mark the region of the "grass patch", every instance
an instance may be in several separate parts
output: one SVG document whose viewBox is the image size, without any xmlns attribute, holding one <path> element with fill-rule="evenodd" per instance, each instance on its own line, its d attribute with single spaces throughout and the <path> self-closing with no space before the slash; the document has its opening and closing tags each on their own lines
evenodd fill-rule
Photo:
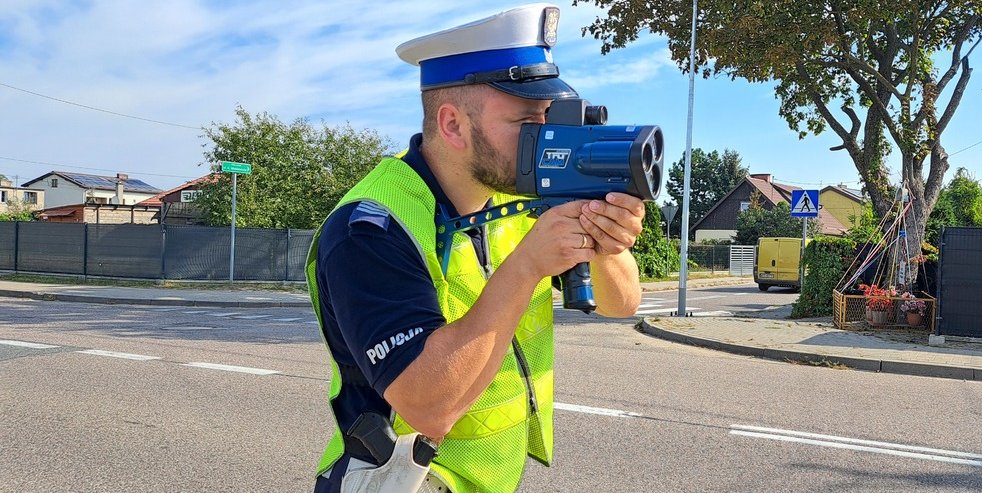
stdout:
<svg viewBox="0 0 982 493">
<path fill-rule="evenodd" d="M 231 284 L 226 281 L 199 281 L 139 280 L 107 278 L 68 275 L 64 276 L 33 274 L 0 274 L 0 280 L 16 282 L 22 282 L 52 284 L 147 288 L 187 289 L 202 290 L 273 291 L 300 293 L 307 293 L 307 283 L 299 282 L 269 282 L 237 281 Z"/>
<path fill-rule="evenodd" d="M 786 362 L 794 364 L 828 368 L 839 370 L 847 370 L 852 369 L 848 366 L 841 363 L 823 358 L 819 360 L 814 360 L 802 361 L 786 359 Z"/>
</svg>

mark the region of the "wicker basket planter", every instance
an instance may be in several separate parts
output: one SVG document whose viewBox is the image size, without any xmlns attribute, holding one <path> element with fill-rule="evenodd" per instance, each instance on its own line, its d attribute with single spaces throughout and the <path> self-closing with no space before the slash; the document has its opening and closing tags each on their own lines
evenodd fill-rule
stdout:
<svg viewBox="0 0 982 493">
<path fill-rule="evenodd" d="M 867 298 L 861 294 L 857 295 L 846 294 L 836 289 L 833 293 L 833 321 L 835 326 L 842 330 L 861 330 L 869 328 L 900 327 L 907 327 L 934 331 L 936 300 L 932 297 L 923 294 L 916 299 L 924 300 L 926 307 L 926 314 L 921 321 L 910 319 L 907 316 L 915 314 L 901 312 L 900 307 L 906 299 L 899 297 L 890 298 L 893 306 L 887 311 L 877 311 L 869 310 L 867 306 Z"/>
</svg>

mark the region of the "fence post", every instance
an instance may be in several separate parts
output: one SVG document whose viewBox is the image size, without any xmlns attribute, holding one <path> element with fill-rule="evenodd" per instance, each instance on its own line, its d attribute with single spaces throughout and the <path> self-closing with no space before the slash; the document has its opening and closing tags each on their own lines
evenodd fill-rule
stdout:
<svg viewBox="0 0 982 493">
<path fill-rule="evenodd" d="M 284 255 L 285 263 L 285 267 L 284 282 L 289 282 L 290 264 L 290 249 L 291 229 L 287 227 L 286 232 L 286 240 L 285 257 Z"/>
<path fill-rule="evenodd" d="M 14 265 L 13 265 L 15 273 L 18 271 L 19 243 L 19 229 L 20 221 L 15 221 L 14 242 Z"/>
<path fill-rule="evenodd" d="M 83 223 L 83 277 L 87 277 L 88 255 L 88 223 Z"/>
<path fill-rule="evenodd" d="M 716 263 L 715 256 L 715 252 L 718 247 L 717 245 L 713 245 L 712 247 L 711 262 L 712 267 L 711 268 L 711 274 L 715 275 L 715 261 Z"/>
<path fill-rule="evenodd" d="M 166 266 L 165 262 L 166 254 L 166 225 L 162 223 L 160 225 L 161 234 L 160 267 L 160 279 L 162 280 L 166 279 Z"/>
</svg>

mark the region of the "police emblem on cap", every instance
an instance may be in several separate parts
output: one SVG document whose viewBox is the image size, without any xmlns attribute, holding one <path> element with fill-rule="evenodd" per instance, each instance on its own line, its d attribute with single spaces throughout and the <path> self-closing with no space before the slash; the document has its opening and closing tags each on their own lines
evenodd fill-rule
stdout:
<svg viewBox="0 0 982 493">
<path fill-rule="evenodd" d="M 543 41 L 550 47 L 555 46 L 558 39 L 558 26 L 560 10 L 555 7 L 547 7 L 544 12 L 545 13 L 543 27 Z"/>
<path fill-rule="evenodd" d="M 554 62 L 551 50 L 557 43 L 560 9 L 555 5 L 540 3 L 518 7 L 472 22 L 407 41 L 395 49 L 402 60 L 420 67 L 420 89 L 425 91 L 461 85 L 486 84 L 502 92 L 528 99 L 551 100 L 578 97 L 576 91 L 559 78 L 559 68 Z"/>
</svg>

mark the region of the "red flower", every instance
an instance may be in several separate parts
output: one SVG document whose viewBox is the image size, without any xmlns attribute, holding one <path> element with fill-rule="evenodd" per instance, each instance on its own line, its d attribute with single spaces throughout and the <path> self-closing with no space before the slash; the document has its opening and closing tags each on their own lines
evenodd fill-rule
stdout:
<svg viewBox="0 0 982 493">
<path fill-rule="evenodd" d="M 870 285 L 861 284 L 859 287 L 863 292 L 867 300 L 867 306 L 870 310 L 877 311 L 887 311 L 891 309 L 894 301 L 890 298 L 898 296 L 896 290 L 892 287 L 888 289 L 880 288 L 874 284 Z"/>
</svg>

